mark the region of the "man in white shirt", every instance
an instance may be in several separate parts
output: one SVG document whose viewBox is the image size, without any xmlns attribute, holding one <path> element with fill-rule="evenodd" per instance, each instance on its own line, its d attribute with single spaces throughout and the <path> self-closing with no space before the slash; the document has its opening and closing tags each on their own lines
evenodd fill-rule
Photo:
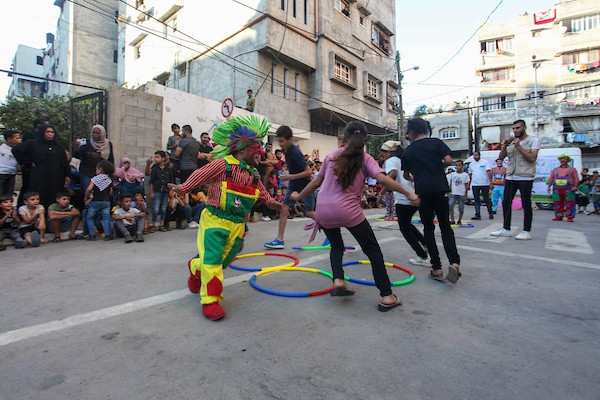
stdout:
<svg viewBox="0 0 600 400">
<path fill-rule="evenodd" d="M 458 160 L 456 163 L 456 171 L 451 173 L 447 177 L 450 188 L 449 204 L 450 214 L 450 224 L 455 224 L 454 211 L 455 204 L 458 203 L 459 209 L 458 225 L 462 224 L 462 218 L 464 211 L 464 205 L 469 187 L 470 178 L 468 174 L 462 170 L 464 165 L 462 160 Z"/>
<path fill-rule="evenodd" d="M 17 162 L 12 152 L 12 148 L 17 144 L 21 143 L 20 133 L 15 130 L 7 130 L 3 135 L 6 142 L 0 146 L 0 195 L 13 195 L 17 170 Z"/>
<path fill-rule="evenodd" d="M 489 215 L 489 219 L 493 219 L 494 217 L 492 210 L 489 193 L 490 188 L 489 186 L 491 178 L 491 168 L 487 160 L 481 160 L 481 156 L 479 151 L 475 151 L 473 154 L 474 161 L 469 164 L 469 173 L 471 181 L 471 187 L 473 191 L 475 208 L 475 216 L 471 219 L 476 220 L 480 220 L 481 218 L 480 210 L 481 206 L 481 196 L 482 194 Z"/>
</svg>

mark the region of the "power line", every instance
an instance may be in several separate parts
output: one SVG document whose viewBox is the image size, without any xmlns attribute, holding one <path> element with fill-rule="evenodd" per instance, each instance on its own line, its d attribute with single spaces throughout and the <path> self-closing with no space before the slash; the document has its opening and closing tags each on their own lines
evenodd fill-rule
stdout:
<svg viewBox="0 0 600 400">
<path fill-rule="evenodd" d="M 462 50 L 468 43 L 477 33 L 489 20 L 493 13 L 497 10 L 504 0 L 500 0 L 500 1 L 487 17 L 486 19 L 475 31 L 463 44 L 453 56 L 449 59 L 439 68 L 433 73 L 425 79 L 420 82 L 422 83 L 428 80 L 434 76 L 451 62 Z"/>
<path fill-rule="evenodd" d="M 29 74 L 21 73 L 10 70 L 0 69 L 0 72 L 9 74 L 9 76 L 14 75 L 22 76 L 37 79 L 44 81 L 48 81 L 65 84 L 71 85 L 73 86 L 86 88 L 100 91 L 104 91 L 107 89 L 87 85 L 79 84 L 71 82 L 42 77 L 37 76 Z"/>
</svg>

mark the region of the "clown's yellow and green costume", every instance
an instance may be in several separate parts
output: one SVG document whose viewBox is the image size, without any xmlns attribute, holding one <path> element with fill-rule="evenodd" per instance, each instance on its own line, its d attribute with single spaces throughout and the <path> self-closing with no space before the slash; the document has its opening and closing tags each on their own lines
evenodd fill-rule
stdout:
<svg viewBox="0 0 600 400">
<path fill-rule="evenodd" d="M 184 193 L 210 181 L 207 204 L 200 217 L 197 240 L 198 257 L 189 261 L 190 277 L 188 283 L 190 290 L 196 293 L 199 289 L 204 314 L 210 319 L 219 319 L 225 314 L 218 304 L 223 300 L 223 267 L 228 265 L 242 247 L 245 230 L 245 218 L 250 212 L 252 207 L 258 199 L 273 207 L 278 204 L 267 192 L 255 167 L 234 157 L 235 152 L 247 147 L 258 146 L 261 139 L 265 136 L 269 126 L 265 121 L 253 116 L 246 117 L 233 117 L 215 130 L 212 140 L 222 147 L 212 153 L 219 157 L 193 173 L 180 188 Z M 218 308 L 222 314 L 210 310 L 210 305 Z"/>
</svg>

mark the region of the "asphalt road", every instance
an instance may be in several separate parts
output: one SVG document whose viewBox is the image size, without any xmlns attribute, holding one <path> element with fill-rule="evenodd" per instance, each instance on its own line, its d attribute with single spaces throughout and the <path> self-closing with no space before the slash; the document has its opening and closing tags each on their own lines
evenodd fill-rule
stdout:
<svg viewBox="0 0 600 400">
<path fill-rule="evenodd" d="M 25 250 L 8 249 L 0 254 L 0 400 L 45 399 L 390 399 L 600 399 L 600 264 L 598 260 L 600 216 L 577 216 L 575 224 L 551 222 L 552 212 L 534 211 L 533 240 L 520 242 L 512 238 L 488 239 L 487 232 L 500 224 L 499 219 L 472 222 L 476 227 L 455 229 L 464 274 L 456 286 L 428 279 L 428 268 L 408 265 L 408 258 L 414 256 L 394 223 L 371 220 L 387 261 L 406 266 L 416 274 L 414 283 L 394 289 L 405 304 L 387 313 L 377 312 L 378 293 L 375 287 L 352 284 L 357 291 L 354 297 L 336 298 L 328 296 L 293 298 L 271 296 L 253 289 L 247 282 L 252 274 L 226 269 L 224 306 L 228 314 L 224 320 L 212 323 L 201 316 L 198 296 L 186 291 L 187 259 L 195 253 L 195 229 L 148 235 L 145 243 L 69 241 Z M 324 276 L 309 273 L 283 272 L 261 276 L 258 283 L 275 290 L 306 292 L 322 289 L 331 284 Z M 304 266 L 330 270 L 327 251 L 291 251 L 292 246 L 306 245 L 309 234 L 303 230 L 304 221 L 294 220 L 288 224 L 285 252 L 298 256 Z M 263 252 L 262 243 L 274 238 L 276 222 L 252 223 L 243 253 Z M 258 257 L 238 261 L 241 266 L 265 266 L 286 263 L 287 259 Z M 346 274 L 360 278 L 370 278 L 369 265 L 347 267 Z M 360 251 L 346 253 L 347 261 L 366 258 Z M 407 278 L 404 272 L 389 270 L 393 281 Z M 518 211 L 513 222 L 515 234 L 522 219 Z M 382 210 L 367 211 L 370 219 L 382 214 Z M 472 216 L 472 207 L 467 207 L 466 217 Z M 346 234 L 347 245 L 356 242 Z"/>
</svg>

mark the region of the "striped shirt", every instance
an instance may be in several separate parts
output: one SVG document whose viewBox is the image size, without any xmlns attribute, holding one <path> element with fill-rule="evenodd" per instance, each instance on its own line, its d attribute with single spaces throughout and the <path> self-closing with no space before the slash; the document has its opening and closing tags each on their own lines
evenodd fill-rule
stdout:
<svg viewBox="0 0 600 400">
<path fill-rule="evenodd" d="M 220 202 L 221 190 L 220 183 L 226 180 L 226 164 L 224 159 L 218 159 L 213 161 L 201 168 L 194 171 L 186 181 L 179 186 L 183 192 L 187 193 L 205 183 L 210 182 L 207 204 L 220 209 Z M 231 164 L 232 176 L 232 183 L 251 187 L 254 177 L 250 172 L 245 169 L 240 168 L 239 165 Z M 258 201 L 261 201 L 268 205 L 275 202 L 259 179 L 257 188 L 259 189 L 260 193 Z"/>
</svg>

